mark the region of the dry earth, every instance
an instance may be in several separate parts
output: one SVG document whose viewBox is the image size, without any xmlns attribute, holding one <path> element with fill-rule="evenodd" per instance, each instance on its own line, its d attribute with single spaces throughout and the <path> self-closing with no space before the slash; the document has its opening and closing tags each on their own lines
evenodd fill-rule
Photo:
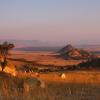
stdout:
<svg viewBox="0 0 100 100">
<path fill-rule="evenodd" d="M 74 63 L 74 65 L 78 64 L 83 60 L 65 60 L 61 58 L 57 57 L 58 54 L 51 52 L 32 52 L 18 51 L 14 51 L 10 53 L 12 54 L 9 56 L 10 58 L 21 59 L 25 59 L 29 61 L 34 61 L 41 64 L 44 64 L 49 65 L 47 64 L 62 66 L 69 65 L 73 65 Z M 14 64 L 20 65 L 22 62 L 18 62 L 17 60 L 17 62 L 13 61 Z"/>
</svg>

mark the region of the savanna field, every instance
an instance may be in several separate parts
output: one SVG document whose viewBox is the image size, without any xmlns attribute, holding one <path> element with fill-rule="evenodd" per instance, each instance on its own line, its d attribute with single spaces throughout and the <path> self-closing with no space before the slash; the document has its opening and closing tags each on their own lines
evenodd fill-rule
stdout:
<svg viewBox="0 0 100 100">
<path fill-rule="evenodd" d="M 100 90 L 100 71 L 96 69 L 97 70 L 85 70 L 87 69 L 81 70 L 74 70 L 48 71 L 47 69 L 51 68 L 52 67 L 63 67 L 61 66 L 67 67 L 67 65 L 76 65 L 83 61 L 84 60 L 67 60 L 57 57 L 58 54 L 57 53 L 49 52 L 34 52 L 16 51 L 12 51 L 9 56 L 8 59 L 9 62 L 8 67 L 12 69 L 8 69 L 9 71 L 7 72 L 7 68 L 4 69 L 4 72 L 0 72 L 0 100 L 100 100 L 100 94 L 99 96 Z M 25 69 L 27 64 L 28 64 L 30 69 L 28 70 Z M 37 70 L 36 67 L 39 67 Z M 46 69 L 46 70 L 42 70 L 44 69 Z M 34 69 L 31 68 L 33 67 Z"/>
</svg>

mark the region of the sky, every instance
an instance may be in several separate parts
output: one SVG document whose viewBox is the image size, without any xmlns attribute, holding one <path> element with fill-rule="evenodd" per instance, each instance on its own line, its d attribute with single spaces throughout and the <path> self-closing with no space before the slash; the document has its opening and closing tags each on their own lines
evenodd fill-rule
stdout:
<svg viewBox="0 0 100 100">
<path fill-rule="evenodd" d="M 100 0 L 0 0 L 0 39 L 7 39 L 26 40 L 32 40 L 49 41 L 56 42 L 60 44 L 66 43 L 81 44 L 99 44 L 100 42 Z"/>
</svg>

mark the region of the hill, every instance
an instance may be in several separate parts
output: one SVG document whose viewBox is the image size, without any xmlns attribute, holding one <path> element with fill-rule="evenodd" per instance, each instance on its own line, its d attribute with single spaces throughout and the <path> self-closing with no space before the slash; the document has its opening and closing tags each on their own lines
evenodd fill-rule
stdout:
<svg viewBox="0 0 100 100">
<path fill-rule="evenodd" d="M 76 48 L 69 44 L 57 52 L 61 53 L 60 54 L 60 56 L 66 59 L 77 59 L 75 60 L 82 59 L 88 59 L 93 57 L 93 54 L 92 53 L 85 50 Z"/>
<path fill-rule="evenodd" d="M 74 49 L 74 47 L 70 44 L 68 44 L 68 45 L 59 50 L 58 53 L 64 53 L 69 52 L 69 51 Z"/>
</svg>

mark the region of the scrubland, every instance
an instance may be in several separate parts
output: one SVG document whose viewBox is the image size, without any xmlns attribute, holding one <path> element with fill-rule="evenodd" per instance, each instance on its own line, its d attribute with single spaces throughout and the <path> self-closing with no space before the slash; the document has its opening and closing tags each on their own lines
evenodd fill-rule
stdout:
<svg viewBox="0 0 100 100">
<path fill-rule="evenodd" d="M 0 72 L 0 100 L 100 100 L 100 71 L 98 70 L 80 70 L 82 71 L 78 70 L 72 71 L 54 72 L 38 73 L 38 76 L 36 72 L 23 72 L 18 70 L 17 69 L 16 76 L 11 75 L 3 72 Z M 56 55 L 50 52 L 34 52 L 36 53 L 30 52 L 20 52 L 16 51 L 18 52 L 12 52 L 12 55 L 9 56 L 9 58 L 13 58 L 13 60 L 9 60 L 9 62 L 17 66 L 15 67 L 20 67 L 28 61 L 35 62 L 33 61 L 43 64 L 47 64 L 56 65 L 60 67 L 61 66 L 73 64 L 77 64 L 81 62 L 81 60 L 79 61 L 74 60 L 69 60 L 67 61 L 60 58 L 57 58 Z M 63 72 L 65 76 L 65 78 L 62 78 L 61 75 Z M 14 60 L 15 59 L 17 60 Z"/>
</svg>

